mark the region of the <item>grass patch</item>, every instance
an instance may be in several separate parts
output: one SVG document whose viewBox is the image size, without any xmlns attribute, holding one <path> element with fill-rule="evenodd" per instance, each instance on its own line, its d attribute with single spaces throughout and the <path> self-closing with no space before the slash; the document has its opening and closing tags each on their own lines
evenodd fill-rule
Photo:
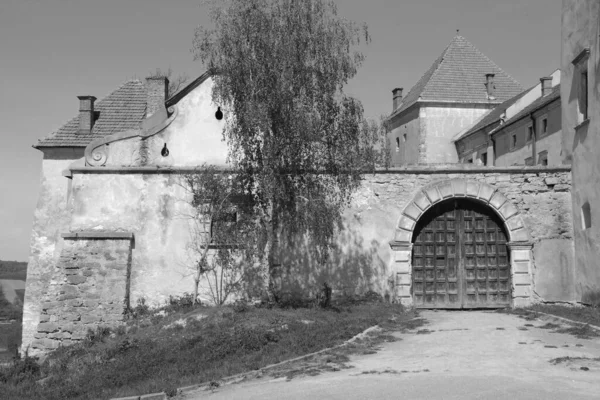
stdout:
<svg viewBox="0 0 600 400">
<path fill-rule="evenodd" d="M 543 325 L 537 327 L 539 328 L 544 329 L 555 329 L 560 328 L 560 325 L 559 325 L 552 323 L 549 322 Z"/>
<path fill-rule="evenodd" d="M 569 319 L 575 321 L 593 325 L 600 327 L 600 307 L 576 306 L 541 304 L 537 304 L 527 308 L 533 311 L 538 311 Z"/>
<path fill-rule="evenodd" d="M 412 318 L 417 314 L 404 310 L 402 306 L 379 303 L 355 304 L 334 309 L 302 309 L 214 307 L 210 308 L 192 305 L 178 310 L 172 307 L 165 313 L 148 312 L 128 322 L 126 326 L 113 333 L 101 329 L 83 343 L 58 349 L 37 368 L 32 366 L 29 358 L 17 362 L 10 368 L 0 369 L 0 393 L 13 400 L 37 398 L 52 399 L 90 399 L 120 397 L 164 391 L 172 395 L 177 387 L 204 382 L 216 382 L 225 377 L 254 370 L 295 357 L 338 345 L 369 327 L 379 324 L 383 332 Z M 324 363 L 334 369 L 345 360 L 342 355 L 328 355 Z M 379 341 L 390 341 L 389 337 L 383 335 Z M 44 378 L 43 386 L 35 382 Z M 303 372 L 317 373 L 309 368 Z"/>
<path fill-rule="evenodd" d="M 549 360 L 550 363 L 556 365 L 563 363 L 569 362 L 584 361 L 591 361 L 600 362 L 600 358 L 577 357 L 570 357 L 566 356 L 568 357 L 561 357 Z"/>
<path fill-rule="evenodd" d="M 558 329 L 554 332 L 559 333 L 564 333 L 573 335 L 580 339 L 590 339 L 596 337 L 600 337 L 599 333 L 588 325 L 582 326 L 574 326 L 563 328 Z"/>
</svg>

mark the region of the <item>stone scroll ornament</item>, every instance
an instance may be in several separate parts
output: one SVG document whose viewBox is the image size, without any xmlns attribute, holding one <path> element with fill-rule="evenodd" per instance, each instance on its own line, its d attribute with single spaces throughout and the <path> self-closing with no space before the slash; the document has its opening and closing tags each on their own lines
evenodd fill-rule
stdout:
<svg viewBox="0 0 600 400">
<path fill-rule="evenodd" d="M 97 167 L 105 165 L 108 158 L 109 148 L 110 143 L 135 137 L 146 138 L 158 134 L 169 126 L 175 119 L 179 112 L 177 106 L 174 105 L 168 108 L 169 118 L 164 108 L 162 113 L 158 112 L 143 122 L 141 129 L 135 129 L 124 131 L 93 140 L 86 148 L 84 153 L 85 157 L 86 165 Z"/>
</svg>

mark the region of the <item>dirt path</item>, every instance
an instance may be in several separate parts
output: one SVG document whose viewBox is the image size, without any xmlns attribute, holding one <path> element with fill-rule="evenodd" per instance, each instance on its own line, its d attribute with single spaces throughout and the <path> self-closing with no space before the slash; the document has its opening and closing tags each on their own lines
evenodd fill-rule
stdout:
<svg viewBox="0 0 600 400">
<path fill-rule="evenodd" d="M 528 321 L 513 315 L 479 311 L 459 312 L 427 311 L 420 314 L 428 321 L 427 325 L 405 333 L 394 333 L 401 340 L 383 344 L 376 354 L 352 356 L 348 364 L 351 368 L 333 372 L 324 372 L 316 376 L 296 376 L 290 380 L 284 377 L 275 379 L 267 377 L 236 384 L 222 386 L 213 391 L 200 390 L 186 395 L 185 399 L 307 399 L 312 398 L 335 399 L 432 399 L 600 399 L 600 338 L 579 339 L 572 335 L 541 328 L 547 322 L 539 320 Z"/>
</svg>

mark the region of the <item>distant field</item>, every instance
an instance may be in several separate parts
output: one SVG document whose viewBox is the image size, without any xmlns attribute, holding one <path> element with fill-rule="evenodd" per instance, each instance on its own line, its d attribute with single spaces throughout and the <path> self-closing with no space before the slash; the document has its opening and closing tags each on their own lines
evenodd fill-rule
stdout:
<svg viewBox="0 0 600 400">
<path fill-rule="evenodd" d="M 2 291 L 6 300 L 14 304 L 16 299 L 16 298 L 20 298 L 21 302 L 23 301 L 25 286 L 25 280 L 18 280 L 0 279 L 0 286 L 2 286 Z"/>
<path fill-rule="evenodd" d="M 27 266 L 27 262 L 8 261 L 4 261 L 0 260 L 0 279 L 21 280 L 26 281 Z"/>
</svg>

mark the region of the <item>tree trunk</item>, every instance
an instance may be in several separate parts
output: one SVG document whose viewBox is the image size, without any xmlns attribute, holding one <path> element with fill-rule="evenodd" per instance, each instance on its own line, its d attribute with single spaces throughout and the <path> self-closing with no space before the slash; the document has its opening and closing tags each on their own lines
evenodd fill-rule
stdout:
<svg viewBox="0 0 600 400">
<path fill-rule="evenodd" d="M 269 302 L 278 302 L 279 298 L 279 292 L 280 288 L 278 287 L 279 267 L 277 256 L 278 247 L 277 245 L 278 239 L 277 235 L 279 223 L 277 209 L 272 199 L 269 205 L 270 218 L 267 233 L 267 291 Z"/>
</svg>

